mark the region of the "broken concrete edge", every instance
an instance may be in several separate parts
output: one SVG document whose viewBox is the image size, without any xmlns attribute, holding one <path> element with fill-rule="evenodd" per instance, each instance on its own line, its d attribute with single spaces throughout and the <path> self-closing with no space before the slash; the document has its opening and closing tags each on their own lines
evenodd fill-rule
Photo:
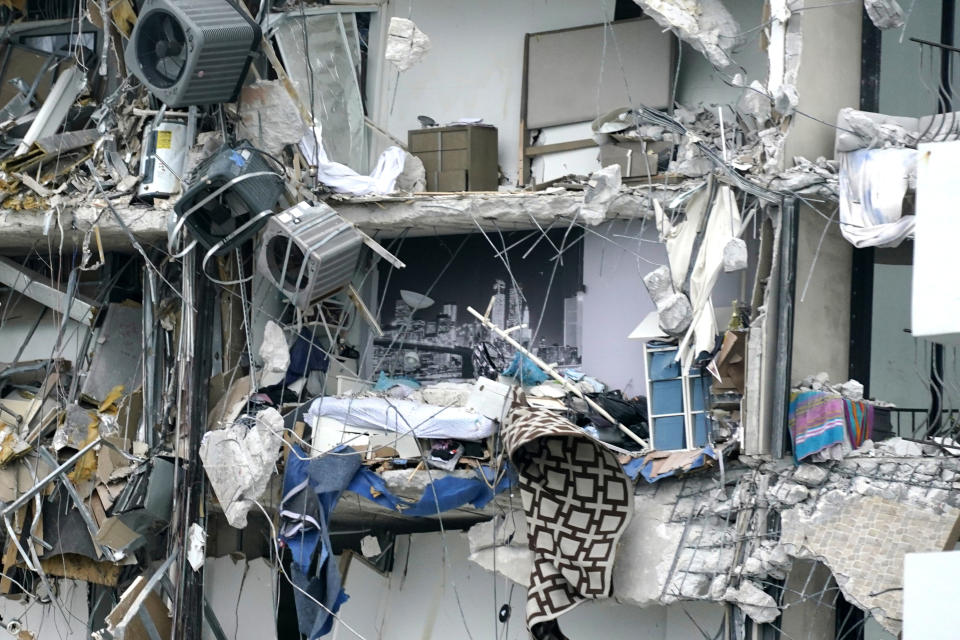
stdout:
<svg viewBox="0 0 960 640">
<path fill-rule="evenodd" d="M 614 596 L 619 603 L 642 607 L 698 600 L 733 603 L 759 623 L 772 621 L 784 610 L 818 594 L 799 594 L 799 600 L 779 604 L 760 587 L 772 578 L 786 580 L 802 560 L 822 564 L 831 574 L 841 595 L 850 603 L 870 614 L 889 632 L 899 634 L 902 615 L 902 564 L 905 553 L 947 550 L 957 538 L 960 521 L 960 459 L 943 454 L 933 445 L 905 447 L 912 442 L 894 438 L 876 444 L 872 441 L 838 461 L 796 465 L 791 461 L 744 455 L 727 465 L 724 491 L 720 491 L 720 471 L 687 475 L 686 481 L 637 486 L 635 498 L 636 516 L 618 550 Z M 515 507 L 467 530 L 471 561 L 525 586 L 530 560 L 524 514 Z M 780 514 L 781 527 L 778 536 L 749 528 L 765 522 L 769 509 Z M 746 540 L 743 552 L 736 561 L 733 551 L 736 540 Z M 735 525 L 745 513 L 747 529 L 741 530 Z"/>
</svg>

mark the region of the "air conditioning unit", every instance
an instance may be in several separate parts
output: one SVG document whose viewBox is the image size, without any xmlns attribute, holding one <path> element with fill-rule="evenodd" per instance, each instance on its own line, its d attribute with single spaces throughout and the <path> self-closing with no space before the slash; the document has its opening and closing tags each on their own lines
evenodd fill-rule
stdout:
<svg viewBox="0 0 960 640">
<path fill-rule="evenodd" d="M 217 255 L 229 251 L 251 237 L 265 225 L 283 191 L 283 179 L 276 168 L 267 161 L 265 154 L 245 140 L 233 146 L 225 146 L 199 164 L 192 172 L 188 180 L 189 187 L 175 205 L 175 211 L 201 245 L 209 250 L 222 243 L 217 249 Z"/>
<path fill-rule="evenodd" d="M 126 65 L 159 100 L 172 107 L 221 103 L 235 100 L 248 70 L 252 55 L 261 41 L 261 28 L 240 8 L 229 0 L 145 0 L 125 51 Z"/>
<path fill-rule="evenodd" d="M 257 266 L 259 271 L 284 293 L 299 308 L 305 310 L 316 301 L 338 292 L 350 283 L 356 270 L 363 241 L 362 235 L 353 225 L 342 218 L 331 208 L 324 204 L 301 203 L 272 217 L 263 232 Z"/>
</svg>

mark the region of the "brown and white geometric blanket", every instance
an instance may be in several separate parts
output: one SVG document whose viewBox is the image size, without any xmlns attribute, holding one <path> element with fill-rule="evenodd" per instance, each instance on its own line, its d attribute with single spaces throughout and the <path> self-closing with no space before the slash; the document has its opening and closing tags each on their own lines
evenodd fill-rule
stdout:
<svg viewBox="0 0 960 640">
<path fill-rule="evenodd" d="M 529 531 L 529 546 L 534 556 L 526 609 L 528 627 L 554 619 L 584 601 L 609 597 L 612 593 L 612 572 L 618 543 L 633 514 L 633 487 L 613 453 L 572 423 L 549 411 L 537 410 L 515 404 L 501 432 L 505 448 L 518 473 L 521 496 Z"/>
</svg>

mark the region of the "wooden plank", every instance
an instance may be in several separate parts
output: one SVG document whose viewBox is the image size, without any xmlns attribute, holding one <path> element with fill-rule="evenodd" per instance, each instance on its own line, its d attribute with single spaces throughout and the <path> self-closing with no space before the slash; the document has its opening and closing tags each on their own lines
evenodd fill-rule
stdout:
<svg viewBox="0 0 960 640">
<path fill-rule="evenodd" d="M 525 147 L 524 152 L 524 157 L 534 157 L 547 154 L 568 151 L 590 148 L 598 146 L 596 142 L 592 139 L 582 139 L 570 141 L 544 145 Z"/>
</svg>

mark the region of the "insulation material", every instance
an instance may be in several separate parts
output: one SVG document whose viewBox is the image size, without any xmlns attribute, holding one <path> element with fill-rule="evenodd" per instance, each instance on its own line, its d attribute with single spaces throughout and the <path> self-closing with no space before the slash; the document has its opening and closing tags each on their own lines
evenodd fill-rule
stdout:
<svg viewBox="0 0 960 640">
<path fill-rule="evenodd" d="M 238 102 L 240 121 L 238 125 L 238 137 L 247 139 L 260 149 L 277 156 L 281 155 L 285 146 L 297 144 L 308 131 L 297 105 L 279 80 L 270 81 L 261 80 L 243 88 Z"/>
<path fill-rule="evenodd" d="M 912 215 L 902 215 L 903 203 L 909 185 L 916 173 L 917 153 L 914 149 L 892 149 L 865 149 L 840 154 L 840 230 L 844 237 L 857 248 L 872 247 L 897 247 L 905 239 L 913 234 L 916 217 Z"/>
<path fill-rule="evenodd" d="M 283 417 L 274 408 L 268 408 L 252 417 L 241 418 L 228 427 L 206 433 L 200 448 L 200 456 L 212 488 L 224 510 L 226 519 L 233 528 L 244 529 L 247 523 L 247 514 L 266 489 L 279 455 L 282 441 Z"/>
<path fill-rule="evenodd" d="M 398 17 L 392 17 L 389 26 L 386 48 L 385 59 L 392 63 L 401 71 L 406 71 L 420 61 L 430 49 L 431 45 L 429 37 L 411 20 Z"/>
<path fill-rule="evenodd" d="M 633 0 L 661 26 L 672 30 L 682 39 L 706 56 L 711 63 L 721 68 L 727 67 L 734 63 L 730 53 L 738 45 L 741 30 L 739 25 L 720 0 Z"/>
<path fill-rule="evenodd" d="M 263 340 L 259 349 L 259 354 L 264 363 L 260 383 L 261 387 L 271 386 L 277 384 L 283 380 L 290 365 L 290 358 L 289 349 L 282 328 L 271 320 L 265 324 Z"/>
</svg>

